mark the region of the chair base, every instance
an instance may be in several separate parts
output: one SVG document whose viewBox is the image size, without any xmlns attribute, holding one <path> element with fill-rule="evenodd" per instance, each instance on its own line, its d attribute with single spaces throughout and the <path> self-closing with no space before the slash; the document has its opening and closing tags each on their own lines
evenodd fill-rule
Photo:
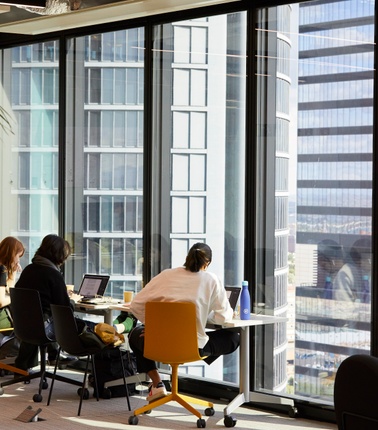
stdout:
<svg viewBox="0 0 378 430">
<path fill-rule="evenodd" d="M 133 411 L 134 416 L 139 415 L 172 401 L 175 401 L 185 408 L 194 415 L 201 419 L 202 414 L 196 409 L 189 404 L 189 402 L 199 405 L 212 408 L 213 407 L 213 403 L 195 398 L 177 393 L 171 393 L 166 396 L 153 401 L 146 405 Z"/>
<path fill-rule="evenodd" d="M 178 364 L 171 364 L 172 370 L 172 392 L 166 396 L 155 400 L 144 406 L 133 411 L 133 415 L 135 416 L 139 415 L 172 401 L 175 401 L 185 408 L 194 415 L 200 419 L 201 419 L 202 415 L 199 411 L 188 403 L 192 403 L 203 406 L 213 409 L 213 403 L 208 401 L 185 395 L 178 393 Z"/>
</svg>

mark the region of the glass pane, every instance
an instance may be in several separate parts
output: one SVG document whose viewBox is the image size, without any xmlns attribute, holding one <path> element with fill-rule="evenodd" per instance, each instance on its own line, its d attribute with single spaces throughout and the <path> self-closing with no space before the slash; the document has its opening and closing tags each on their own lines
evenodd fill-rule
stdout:
<svg viewBox="0 0 378 430">
<path fill-rule="evenodd" d="M 143 93 L 136 98 L 136 87 L 140 91 L 141 79 L 143 84 L 143 74 L 137 73 L 138 68 L 144 68 L 143 57 L 138 53 L 144 49 L 144 29 L 131 29 L 76 38 L 68 40 L 68 76 L 76 76 L 75 80 L 67 82 L 68 89 L 67 94 L 68 117 L 73 122 L 67 127 L 68 141 L 66 156 L 67 164 L 72 167 L 66 173 L 66 230 L 74 247 L 74 256 L 66 265 L 66 281 L 78 286 L 83 273 L 105 273 L 110 275 L 110 283 L 105 293 L 121 300 L 124 289 L 136 292 L 140 288 L 142 276 L 137 264 L 142 258 L 143 158 Z M 75 117 L 70 116 L 70 108 L 74 105 Z"/>
<path fill-rule="evenodd" d="M 258 389 L 333 405 L 333 384 L 338 365 L 348 356 L 354 354 L 369 354 L 371 321 L 370 299 L 372 212 L 372 160 L 374 49 L 374 2 L 330 1 L 301 3 L 260 10 L 256 35 L 258 42 L 257 59 L 257 81 L 259 94 L 265 94 L 258 101 L 258 124 L 263 124 L 268 132 L 257 134 L 259 157 L 268 161 L 258 170 L 259 188 L 266 191 L 256 206 L 262 208 L 257 218 L 265 221 L 257 228 L 268 229 L 256 246 L 263 251 L 257 263 L 259 288 L 256 293 L 256 310 L 288 317 L 288 322 L 263 330 L 257 338 L 257 351 L 264 351 L 264 355 L 257 355 L 256 370 Z"/>
<path fill-rule="evenodd" d="M 43 237 L 49 233 L 58 233 L 58 116 L 59 112 L 58 107 L 59 46 L 57 40 L 9 49 L 2 51 L 2 65 L 0 100 L 1 111 L 0 144 L 0 182 L 3 203 L 1 210 L 0 237 L 14 236 L 23 242 L 26 250 L 21 262 L 22 267 L 29 264 Z"/>
<path fill-rule="evenodd" d="M 155 275 L 164 268 L 182 266 L 189 248 L 197 241 L 208 243 L 214 252 L 211 269 L 226 285 L 241 285 L 243 278 L 244 240 L 244 193 L 245 171 L 244 164 L 245 142 L 246 21 L 246 13 L 237 13 L 163 25 L 154 28 L 153 76 L 153 106 L 157 107 L 153 113 L 153 180 L 151 275 Z M 237 352 L 229 356 L 221 357 L 210 366 L 200 362 L 186 368 L 187 375 L 195 376 L 200 374 L 207 378 L 237 383 L 239 356 Z"/>
</svg>

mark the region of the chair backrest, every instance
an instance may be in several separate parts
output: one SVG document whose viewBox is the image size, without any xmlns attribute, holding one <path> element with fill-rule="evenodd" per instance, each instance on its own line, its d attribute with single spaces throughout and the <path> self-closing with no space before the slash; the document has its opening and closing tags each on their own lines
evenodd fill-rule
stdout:
<svg viewBox="0 0 378 430">
<path fill-rule="evenodd" d="M 173 364 L 196 361 L 201 359 L 198 349 L 197 331 L 196 324 L 196 309 L 194 303 L 184 302 L 146 302 L 145 325 L 144 356 L 159 362 Z"/>
<path fill-rule="evenodd" d="M 78 329 L 73 311 L 69 306 L 66 306 L 51 304 L 51 310 L 53 318 L 55 335 L 57 342 L 66 353 L 75 356 L 81 356 L 91 354 L 99 351 L 99 348 L 88 348 L 81 342 Z"/>
<path fill-rule="evenodd" d="M 378 392 L 377 388 L 378 384 L 378 358 L 367 355 L 354 355 L 345 359 L 337 370 L 334 387 L 334 398 L 336 418 L 339 430 L 374 430 L 378 429 Z"/>
<path fill-rule="evenodd" d="M 10 288 L 11 305 L 10 303 L 13 320 L 14 330 L 18 339 L 25 342 L 36 345 L 43 345 L 51 342 L 51 340 L 46 336 L 41 302 L 39 293 L 37 290 L 29 289 L 16 288 Z"/>
</svg>

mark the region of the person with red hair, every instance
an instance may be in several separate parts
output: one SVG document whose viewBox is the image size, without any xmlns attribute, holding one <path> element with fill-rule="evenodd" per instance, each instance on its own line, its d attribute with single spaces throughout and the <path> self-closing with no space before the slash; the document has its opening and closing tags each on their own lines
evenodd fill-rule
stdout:
<svg viewBox="0 0 378 430">
<path fill-rule="evenodd" d="M 19 271 L 21 271 L 20 258 L 24 255 L 25 249 L 22 243 L 14 237 L 10 236 L 3 239 L 0 243 L 0 329 L 8 328 L 12 328 L 12 323 L 9 310 L 10 301 L 9 288 L 14 286 L 15 280 L 15 274 Z"/>
</svg>

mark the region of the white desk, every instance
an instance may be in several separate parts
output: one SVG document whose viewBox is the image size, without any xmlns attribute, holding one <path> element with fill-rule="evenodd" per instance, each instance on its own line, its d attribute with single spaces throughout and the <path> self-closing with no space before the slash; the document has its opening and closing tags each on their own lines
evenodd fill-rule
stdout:
<svg viewBox="0 0 378 430">
<path fill-rule="evenodd" d="M 110 303 L 100 304 L 77 303 L 75 303 L 75 312 L 78 312 L 91 314 L 103 316 L 105 324 L 106 323 L 112 325 L 113 323 L 113 315 Z"/>
<path fill-rule="evenodd" d="M 239 367 L 239 393 L 224 409 L 224 423 L 226 427 L 233 427 L 236 422 L 232 417 L 231 414 L 236 408 L 247 402 L 256 400 L 255 393 L 250 393 L 250 373 L 249 369 L 250 357 L 250 327 L 255 326 L 270 324 L 287 321 L 287 318 L 262 315 L 251 314 L 251 318 L 248 320 L 235 319 L 222 325 L 223 328 L 240 328 L 240 339 L 239 354 L 240 358 Z"/>
</svg>

